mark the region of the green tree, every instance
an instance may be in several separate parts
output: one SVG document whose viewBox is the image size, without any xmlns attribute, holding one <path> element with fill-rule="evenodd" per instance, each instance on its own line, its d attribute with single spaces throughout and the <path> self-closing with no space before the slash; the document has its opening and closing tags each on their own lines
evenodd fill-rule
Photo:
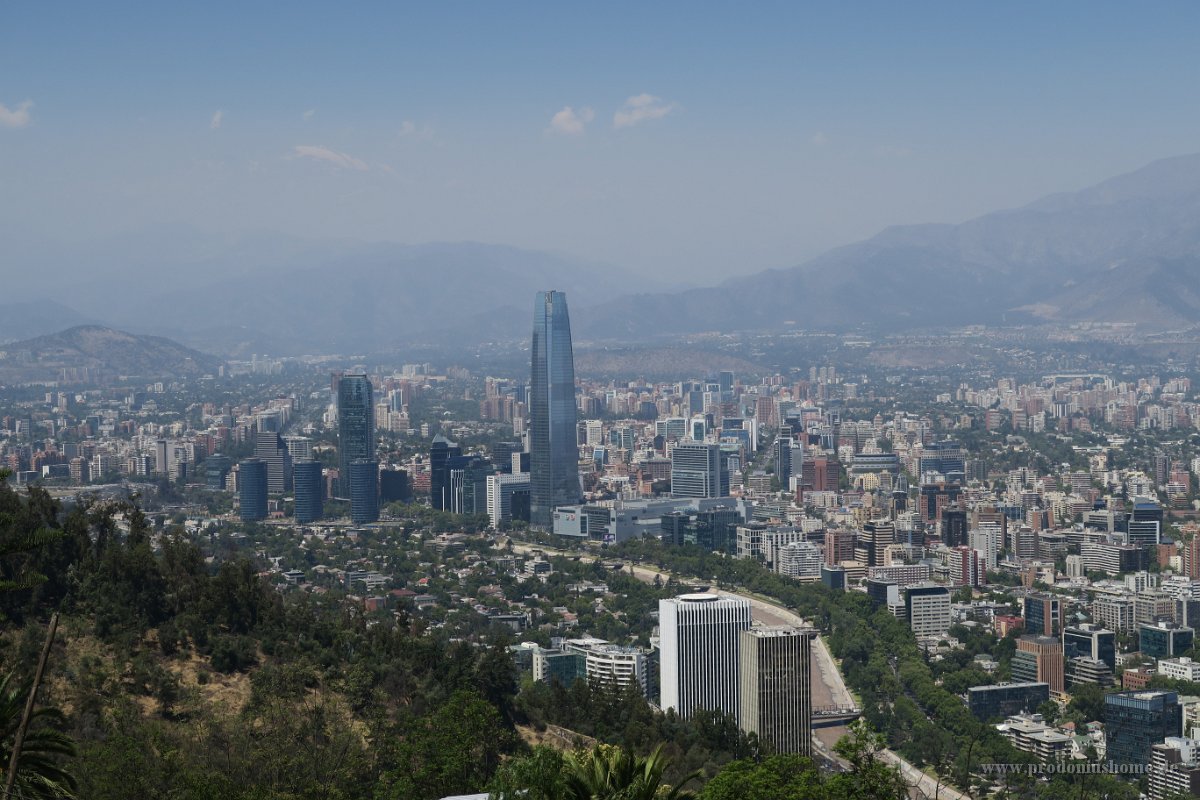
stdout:
<svg viewBox="0 0 1200 800">
<path fill-rule="evenodd" d="M 827 788 L 812 760 L 802 756 L 790 755 L 775 755 L 767 758 L 760 763 L 744 760 L 735 761 L 728 764 L 706 784 L 700 796 L 702 800 L 816 800 L 827 797 Z"/>
<path fill-rule="evenodd" d="M 25 736 L 17 766 L 14 797 L 36 800 L 48 800 L 74 797 L 77 786 L 75 778 L 63 761 L 76 755 L 74 740 L 53 726 L 64 721 L 62 713 L 54 707 L 38 706 L 34 711 Z M 17 730 L 23 714 L 29 688 L 14 679 L 14 673 L 8 673 L 0 682 L 0 785 L 6 780 Z"/>
<path fill-rule="evenodd" d="M 696 797 L 694 793 L 681 787 L 699 777 L 695 772 L 674 786 L 664 784 L 664 774 L 669 766 L 669 760 L 664 756 L 661 744 L 646 756 L 638 756 L 624 748 L 610 745 L 600 745 L 588 752 L 571 754 L 567 757 L 564 800 L 691 800 Z"/>
<path fill-rule="evenodd" d="M 1101 720 L 1103 718 L 1105 693 L 1099 685 L 1093 684 L 1080 684 L 1072 688 L 1071 700 L 1067 708 L 1068 713 L 1077 723 L 1084 724 L 1088 722 Z"/>
<path fill-rule="evenodd" d="M 412 724 L 399 726 L 392 733 L 395 744 L 389 758 L 396 767 L 384 773 L 376 794 L 378 800 L 421 800 L 471 791 L 485 785 L 498 767 L 501 755 L 512 747 L 515 738 L 505 727 L 498 711 L 474 692 L 459 691 L 429 717 L 417 719 Z"/>
<path fill-rule="evenodd" d="M 561 800 L 566 792 L 565 777 L 566 759 L 562 752 L 547 746 L 536 746 L 529 755 L 510 759 L 498 769 L 489 786 L 490 800 L 506 800 L 517 797 L 527 800 Z"/>
</svg>

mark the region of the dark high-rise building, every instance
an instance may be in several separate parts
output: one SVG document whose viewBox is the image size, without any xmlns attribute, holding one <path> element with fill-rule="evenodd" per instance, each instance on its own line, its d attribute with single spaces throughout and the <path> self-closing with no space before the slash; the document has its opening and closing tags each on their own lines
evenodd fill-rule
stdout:
<svg viewBox="0 0 1200 800">
<path fill-rule="evenodd" d="M 451 457 L 447 463 L 449 479 L 449 505 L 444 509 L 460 514 L 487 514 L 487 477 L 495 472 L 493 465 L 483 456 L 473 455 Z"/>
<path fill-rule="evenodd" d="M 942 511 L 941 524 L 941 536 L 943 543 L 950 547 L 968 545 L 968 530 L 967 511 L 963 509 L 953 509 L 947 508 Z"/>
<path fill-rule="evenodd" d="M 363 524 L 377 521 L 379 517 L 378 484 L 378 461 L 362 459 L 350 463 L 351 519 L 354 524 Z"/>
<path fill-rule="evenodd" d="M 373 389 L 368 376 L 364 374 L 344 374 L 337 381 L 338 428 L 339 432 L 339 471 L 341 486 L 340 491 L 342 496 L 348 496 L 352 489 L 350 464 L 358 459 L 373 460 L 375 456 L 375 431 Z"/>
<path fill-rule="evenodd" d="M 1050 688 L 1047 682 L 1030 682 L 1026 683 L 1012 683 L 968 688 L 968 706 L 971 713 L 980 720 L 1000 719 L 1022 713 L 1030 713 L 1050 698 Z"/>
<path fill-rule="evenodd" d="M 268 492 L 272 494 L 281 494 L 292 489 L 292 461 L 285 443 L 277 431 L 260 431 L 256 434 L 255 447 L 255 457 L 262 460 L 267 465 L 268 485 Z"/>
<path fill-rule="evenodd" d="M 294 512 L 296 522 L 304 524 L 317 521 L 323 514 L 324 485 L 321 462 L 310 459 L 296 461 L 293 468 Z"/>
<path fill-rule="evenodd" d="M 256 521 L 266 519 L 268 515 L 267 501 L 268 497 L 268 478 L 267 463 L 257 458 L 250 458 L 239 463 L 238 470 L 239 496 L 239 516 L 242 521 Z"/>
<path fill-rule="evenodd" d="M 451 462 L 463 454 L 460 446 L 439 435 L 434 438 L 429 451 L 430 469 L 430 497 L 431 505 L 434 509 L 448 511 L 452 509 L 451 486 Z"/>
<path fill-rule="evenodd" d="M 531 522 L 535 527 L 550 528 L 555 507 L 577 503 L 581 494 L 578 470 L 578 452 L 576 444 L 576 409 L 573 352 L 567 301 L 562 291 L 544 291 L 536 294 L 533 325 L 530 406 L 530 428 Z"/>
<path fill-rule="evenodd" d="M 220 490 L 225 488 L 225 481 L 232 468 L 232 461 L 229 456 L 217 453 L 209 456 L 204 462 L 206 483 L 208 489 Z"/>
<path fill-rule="evenodd" d="M 380 500 L 382 504 L 397 502 L 410 502 L 412 498 L 412 487 L 407 471 L 400 469 L 385 469 L 380 472 L 379 480 L 380 484 Z"/>
<path fill-rule="evenodd" d="M 1084 657 L 1104 662 L 1110 670 L 1115 670 L 1116 657 L 1115 633 L 1093 624 L 1085 623 L 1066 627 L 1063 631 L 1063 641 L 1064 657 L 1068 659 Z"/>
<path fill-rule="evenodd" d="M 739 663 L 740 694 L 738 708 L 738 723 L 742 731 L 756 733 L 759 739 L 769 744 L 772 752 L 810 755 L 812 748 L 812 707 L 811 640 L 814 632 L 787 627 L 761 627 L 741 631 L 739 635 Z"/>
<path fill-rule="evenodd" d="M 492 452 L 492 458 L 498 470 L 502 473 L 509 474 L 513 472 L 513 454 L 522 453 L 523 448 L 521 442 L 498 442 L 493 445 Z"/>
<path fill-rule="evenodd" d="M 1182 710 L 1176 692 L 1164 691 L 1136 691 L 1106 694 L 1103 720 L 1107 743 L 1106 760 L 1118 764 L 1147 764 L 1150 760 L 1152 746 L 1171 736 L 1178 736 L 1182 729 Z"/>
<path fill-rule="evenodd" d="M 1165 622 L 1159 622 L 1154 624 L 1142 624 L 1139 629 L 1139 648 L 1142 654 L 1155 659 L 1170 658 L 1182 655 L 1192 649 L 1194 642 L 1194 629 Z"/>
<path fill-rule="evenodd" d="M 1023 600 L 1023 609 L 1025 621 L 1025 628 L 1028 633 L 1049 636 L 1058 636 L 1062 628 L 1061 601 L 1056 597 L 1048 594 L 1034 593 L 1026 596 Z"/>
</svg>

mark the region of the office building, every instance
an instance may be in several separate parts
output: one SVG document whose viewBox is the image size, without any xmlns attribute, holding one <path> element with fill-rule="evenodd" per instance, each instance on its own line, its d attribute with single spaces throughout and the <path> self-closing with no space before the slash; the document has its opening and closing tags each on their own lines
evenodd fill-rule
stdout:
<svg viewBox="0 0 1200 800">
<path fill-rule="evenodd" d="M 741 598 L 708 594 L 689 594 L 659 601 L 661 708 L 674 710 L 681 718 L 690 718 L 696 709 L 720 710 L 736 716 L 739 710 L 740 686 L 739 675 L 740 633 L 751 628 L 751 607 L 749 602 Z"/>
<path fill-rule="evenodd" d="M 375 430 L 373 388 L 368 376 L 364 374 L 343 374 L 338 378 L 336 389 L 338 416 L 339 475 L 342 483 L 340 496 L 348 498 L 352 489 L 350 465 L 356 460 L 375 460 Z"/>
<path fill-rule="evenodd" d="M 663 514 L 660 523 L 660 538 L 664 543 L 674 545 L 695 544 L 708 550 L 729 554 L 736 552 L 736 531 L 743 518 L 737 507 L 730 505 L 717 505 L 703 510 L 680 510 Z"/>
<path fill-rule="evenodd" d="M 823 564 L 821 568 L 821 583 L 828 589 L 840 591 L 845 591 L 847 584 L 847 571 L 845 567 L 838 565 L 833 565 Z"/>
<path fill-rule="evenodd" d="M 1058 636 L 1062 629 L 1061 603 L 1059 598 L 1047 594 L 1037 593 L 1032 593 L 1023 598 L 1023 613 L 1026 631 L 1032 634 L 1039 634 L 1047 636 Z"/>
<path fill-rule="evenodd" d="M 1192 628 L 1179 626 L 1172 623 L 1160 622 L 1155 624 L 1142 624 L 1139 629 L 1139 649 L 1143 655 L 1156 659 L 1171 658 L 1183 655 L 1193 648 L 1194 632 Z"/>
<path fill-rule="evenodd" d="M 905 598 L 907 617 L 914 635 L 918 637 L 944 635 L 950 627 L 950 616 L 951 596 L 948 588 L 939 584 L 925 583 L 908 587 Z"/>
<path fill-rule="evenodd" d="M 1049 685 L 1043 682 L 1014 683 L 973 687 L 968 689 L 968 709 L 977 719 L 984 720 L 1008 717 L 1024 713 L 1032 713 L 1041 704 L 1051 699 Z"/>
<path fill-rule="evenodd" d="M 229 456 L 218 453 L 209 456 L 204 461 L 205 471 L 206 487 L 213 490 L 223 490 L 226 484 L 226 480 L 232 469 L 232 461 Z"/>
<path fill-rule="evenodd" d="M 565 687 L 569 687 L 578 679 L 586 679 L 587 675 L 585 654 L 576 650 L 569 651 L 538 648 L 533 655 L 532 666 L 534 680 L 550 683 L 558 683 Z"/>
<path fill-rule="evenodd" d="M 941 538 L 944 544 L 950 547 L 968 545 L 968 527 L 967 510 L 959 508 L 947 508 L 942 511 L 940 523 Z"/>
<path fill-rule="evenodd" d="M 297 461 L 293 468 L 294 512 L 296 522 L 303 524 L 314 522 L 322 517 L 323 513 L 324 485 L 321 462 L 309 459 Z"/>
<path fill-rule="evenodd" d="M 453 505 L 451 495 L 451 463 L 462 456 L 462 451 L 458 444 L 450 441 L 439 434 L 432 441 L 429 452 L 430 476 L 430 501 L 433 509 L 449 511 Z"/>
<path fill-rule="evenodd" d="M 1182 710 L 1176 692 L 1147 690 L 1143 691 L 1112 693 L 1105 695 L 1104 718 L 1106 741 L 1106 761 L 1122 764 L 1144 765 L 1150 762 L 1152 746 L 1177 735 L 1182 731 Z"/>
<path fill-rule="evenodd" d="M 1054 637 L 1041 635 L 1023 635 L 1017 641 L 1017 650 L 1012 659 L 1010 667 L 1013 680 L 1019 682 L 1040 682 L 1049 684 L 1052 695 L 1061 695 L 1065 690 L 1065 675 L 1062 640 Z"/>
<path fill-rule="evenodd" d="M 250 458 L 238 463 L 239 515 L 242 521 L 258 521 L 268 518 L 268 506 L 267 463 L 257 458 Z"/>
<path fill-rule="evenodd" d="M 498 529 L 505 523 L 515 520 L 529 521 L 529 505 L 530 477 L 528 473 L 496 473 L 486 477 L 486 494 L 487 510 L 491 526 Z"/>
<path fill-rule="evenodd" d="M 450 505 L 444 509 L 453 513 L 471 515 L 488 513 L 487 504 L 487 478 L 495 472 L 494 466 L 483 456 L 475 454 L 450 458 L 446 465 L 449 479 L 448 496 Z"/>
<path fill-rule="evenodd" d="M 380 500 L 381 505 L 396 502 L 408 503 L 412 501 L 412 486 L 407 470 L 387 468 L 380 471 L 379 476 Z"/>
<path fill-rule="evenodd" d="M 275 432 L 260 431 L 256 434 L 255 445 L 255 457 L 261 460 L 267 465 L 268 479 L 268 492 L 272 494 L 281 494 L 292 490 L 292 461 L 285 444 L 279 433 Z"/>
<path fill-rule="evenodd" d="M 677 498 L 712 498 L 729 496 L 729 478 L 720 445 L 691 442 L 681 442 L 674 447 L 671 454 L 671 495 Z"/>
<path fill-rule="evenodd" d="M 873 520 L 865 524 L 859 536 L 859 546 L 862 551 L 857 557 L 869 567 L 884 566 L 884 549 L 895 542 L 895 525 L 889 520 Z"/>
<path fill-rule="evenodd" d="M 364 524 L 379 521 L 378 484 L 378 461 L 361 459 L 350 463 L 350 483 L 351 519 L 354 524 Z"/>
<path fill-rule="evenodd" d="M 1068 659 L 1084 656 L 1104 662 L 1110 670 L 1115 670 L 1116 662 L 1116 654 L 1115 633 L 1093 624 L 1084 623 L 1064 628 L 1062 637 L 1064 657 Z"/>
<path fill-rule="evenodd" d="M 530 488 L 531 522 L 535 527 L 551 529 L 555 507 L 578 503 L 581 495 L 576 438 L 576 408 L 573 353 L 567 300 L 561 291 L 537 292 L 535 303 L 533 332 L 530 401 Z"/>
<path fill-rule="evenodd" d="M 740 631 L 740 693 L 738 719 L 740 730 L 755 734 L 775 753 L 793 753 L 811 755 L 812 678 L 811 671 L 811 639 L 814 632 L 788 627 L 755 628 Z"/>
</svg>

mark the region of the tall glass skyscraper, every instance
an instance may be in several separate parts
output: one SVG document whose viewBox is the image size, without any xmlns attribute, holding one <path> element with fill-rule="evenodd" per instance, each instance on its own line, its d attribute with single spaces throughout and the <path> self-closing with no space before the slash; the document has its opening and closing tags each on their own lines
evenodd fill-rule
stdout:
<svg viewBox="0 0 1200 800">
<path fill-rule="evenodd" d="M 366 374 L 347 374 L 341 376 L 337 384 L 338 425 L 339 429 L 339 491 L 341 496 L 349 497 L 352 490 L 350 478 L 350 465 L 357 460 L 373 460 L 375 456 L 374 406 L 372 385 Z"/>
<path fill-rule="evenodd" d="M 322 466 L 320 462 L 310 459 L 301 459 L 294 463 L 294 513 L 297 523 L 309 523 L 320 519 L 323 514 L 323 505 L 324 489 L 322 477 Z"/>
<path fill-rule="evenodd" d="M 238 472 L 239 494 L 239 513 L 241 521 L 256 521 L 266 519 L 268 515 L 268 469 L 266 461 L 256 458 L 248 458 L 239 463 Z"/>
<path fill-rule="evenodd" d="M 532 343 L 532 371 L 530 405 L 530 488 L 531 524 L 548 529 L 552 524 L 554 507 L 578 502 L 581 494 L 578 470 L 577 421 L 572 343 L 567 303 L 564 293 L 556 291 L 537 292 L 535 303 Z"/>
<path fill-rule="evenodd" d="M 379 517 L 378 486 L 378 462 L 372 460 L 360 459 L 352 462 L 349 468 L 351 494 L 351 519 L 354 524 L 363 524 L 378 521 Z"/>
</svg>

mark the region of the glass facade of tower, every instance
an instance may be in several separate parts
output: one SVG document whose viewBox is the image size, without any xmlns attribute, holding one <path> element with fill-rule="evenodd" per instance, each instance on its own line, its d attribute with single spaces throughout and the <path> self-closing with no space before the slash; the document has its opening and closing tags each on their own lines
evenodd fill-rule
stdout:
<svg viewBox="0 0 1200 800">
<path fill-rule="evenodd" d="M 348 374 L 341 376 L 338 382 L 337 395 L 339 438 L 339 476 L 341 496 L 348 497 L 352 489 L 350 478 L 350 465 L 357 460 L 372 460 L 375 456 L 374 413 L 373 392 L 369 377 L 364 374 Z"/>
<path fill-rule="evenodd" d="M 323 503 L 324 491 L 321 462 L 309 459 L 302 459 L 294 463 L 294 510 L 295 518 L 298 523 L 309 523 L 320 519 L 323 514 Z"/>
<path fill-rule="evenodd" d="M 256 521 L 266 519 L 268 515 L 268 471 L 266 462 L 256 458 L 250 458 L 239 463 L 238 471 L 239 493 L 239 516 L 242 521 Z"/>
<path fill-rule="evenodd" d="M 363 524 L 379 521 L 378 486 L 378 461 L 362 459 L 353 461 L 349 468 L 351 495 L 351 519 L 354 524 Z"/>
<path fill-rule="evenodd" d="M 572 344 L 567 303 L 564 293 L 556 291 L 537 292 L 535 303 L 532 345 L 532 371 L 530 405 L 530 490 L 531 522 L 534 526 L 550 528 L 554 507 L 578 502 L 581 494 L 578 471 L 577 422 Z"/>
</svg>

